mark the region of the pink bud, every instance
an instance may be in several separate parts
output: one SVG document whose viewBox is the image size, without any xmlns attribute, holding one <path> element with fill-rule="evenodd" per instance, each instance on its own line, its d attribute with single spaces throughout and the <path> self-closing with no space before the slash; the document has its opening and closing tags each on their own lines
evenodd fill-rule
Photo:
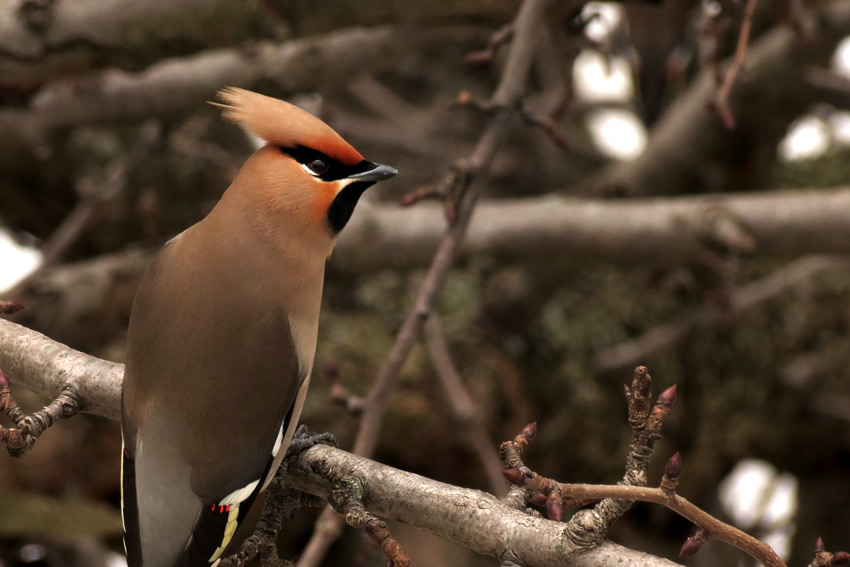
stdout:
<svg viewBox="0 0 850 567">
<path fill-rule="evenodd" d="M 672 406 L 676 402 L 677 398 L 677 386 L 673 385 L 666 389 L 659 395 L 658 402 L 666 406 Z"/>
<path fill-rule="evenodd" d="M 546 506 L 547 496 L 541 493 L 537 493 L 529 498 L 529 503 L 536 506 L 542 506 Z"/>
<path fill-rule="evenodd" d="M 530 441 L 536 436 L 537 430 L 537 422 L 535 421 L 525 426 L 521 432 L 522 436 Z"/>
<path fill-rule="evenodd" d="M 847 565 L 850 561 L 850 554 L 844 551 L 834 552 L 833 556 L 832 565 L 838 566 L 842 566 Z"/>
<path fill-rule="evenodd" d="M 561 501 L 554 498 L 550 498 L 547 502 L 547 516 L 552 520 L 560 522 L 562 517 L 563 509 L 563 505 Z"/>
<path fill-rule="evenodd" d="M 16 301 L 4 301 L 0 300 L 0 313 L 9 315 L 14 314 L 24 309 L 25 307 L 24 305 Z"/>
<path fill-rule="evenodd" d="M 679 452 L 676 452 L 668 461 L 665 468 L 665 476 L 672 481 L 677 481 L 682 472 L 683 467 L 681 458 Z"/>
<path fill-rule="evenodd" d="M 507 480 L 512 484 L 520 486 L 524 483 L 524 476 L 522 472 L 517 468 L 509 468 L 502 471 L 502 473 Z"/>
<path fill-rule="evenodd" d="M 691 556 L 698 552 L 703 542 L 695 537 L 687 539 L 681 548 L 679 553 L 679 557 L 686 557 Z"/>
</svg>

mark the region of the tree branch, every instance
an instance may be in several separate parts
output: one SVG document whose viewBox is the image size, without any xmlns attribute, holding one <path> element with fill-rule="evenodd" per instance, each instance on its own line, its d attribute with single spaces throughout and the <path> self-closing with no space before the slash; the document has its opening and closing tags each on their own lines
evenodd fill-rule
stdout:
<svg viewBox="0 0 850 567">
<path fill-rule="evenodd" d="M 506 263 L 546 266 L 546 270 L 570 269 L 592 262 L 606 262 L 624 266 L 687 264 L 700 261 L 708 244 L 736 250 L 750 242 L 750 254 L 780 258 L 820 254 L 850 255 L 850 188 L 831 190 L 801 190 L 716 196 L 620 201 L 547 197 L 538 199 L 486 201 L 478 205 L 467 235 L 458 250 L 458 260 L 486 257 Z M 22 313 L 16 320 L 65 341 L 87 337 L 79 325 L 94 313 L 125 317 L 129 310 L 135 287 L 153 254 L 135 249 L 45 270 L 18 294 L 6 297 L 42 307 Z M 328 268 L 332 273 L 363 274 L 388 269 L 418 269 L 428 265 L 446 227 L 443 206 L 419 203 L 414 210 L 382 205 L 374 207 L 362 202 L 340 239 Z"/>
<path fill-rule="evenodd" d="M 55 0 L 48 2 L 3 2 L 0 6 L 0 90 L 32 91 L 47 81 L 57 77 L 79 74 L 95 67 L 114 65 L 130 68 L 139 68 L 151 63 L 169 52 L 189 52 L 239 43 L 254 36 L 263 26 L 264 14 L 259 1 L 211 0 L 186 0 L 179 2 L 156 0 L 134 3 L 117 2 L 113 0 L 95 0 L 84 2 Z"/>
<path fill-rule="evenodd" d="M 409 25 L 446 23 L 487 19 L 492 21 L 509 20 L 516 6 L 509 0 L 476 0 L 459 3 L 423 3 L 414 9 L 397 10 L 393 5 L 374 0 L 362 0 L 356 4 L 331 2 L 309 4 L 227 0 L 183 0 L 179 2 L 164 0 L 148 0 L 131 4 L 113 0 L 88 0 L 12 1 L 0 2 L 0 89 L 21 92 L 32 91 L 47 82 L 62 76 L 80 75 L 94 68 L 113 66 L 131 71 L 140 69 L 164 57 L 186 55 L 207 49 L 231 46 L 259 38 L 279 39 L 297 34 L 302 36 L 362 25 L 390 24 L 403 22 Z"/>
<path fill-rule="evenodd" d="M 289 466 L 286 482 L 294 488 L 325 498 L 331 493 L 335 480 L 350 475 L 362 482 L 364 506 L 373 514 L 422 528 L 481 553 L 501 559 L 510 552 L 528 567 L 542 567 L 570 565 L 574 567 L 603 567 L 617 561 L 640 567 L 675 567 L 675 563 L 605 542 L 594 550 L 578 552 L 564 536 L 564 525 L 527 515 L 503 504 L 498 498 L 483 492 L 448 485 L 371 461 L 328 446 L 316 446 L 301 453 Z M 72 385 L 79 394 L 83 411 L 114 419 L 120 417 L 120 391 L 124 366 L 92 357 L 55 342 L 40 334 L 5 320 L 0 320 L 0 365 L 14 382 L 48 397 L 55 398 L 66 385 Z"/>
<path fill-rule="evenodd" d="M 114 419 L 120 419 L 120 399 L 124 368 L 122 364 L 105 361 L 80 352 L 56 342 L 41 334 L 16 324 L 0 319 L 0 366 L 9 376 L 13 382 L 52 399 L 58 398 L 65 386 L 72 386 L 80 399 L 81 411 Z"/>
<path fill-rule="evenodd" d="M 631 161 L 614 164 L 584 183 L 583 191 L 590 189 L 597 194 L 652 195 L 720 191 L 741 182 L 735 170 L 744 169 L 749 160 L 764 156 L 774 159 L 776 143 L 785 135 L 788 127 L 811 103 L 811 93 L 801 79 L 809 65 L 827 62 L 839 42 L 850 33 L 850 4 L 842 0 L 832 0 L 819 9 L 816 40 L 811 44 L 789 27 L 779 27 L 762 35 L 749 46 L 746 70 L 738 77 L 729 98 L 729 109 L 739 119 L 735 132 L 729 132 L 707 108 L 717 91 L 713 71 L 705 69 L 676 100 L 653 129 L 643 154 Z M 753 156 L 753 139 L 766 151 Z"/>
<path fill-rule="evenodd" d="M 467 159 L 457 160 L 442 183 L 446 194 L 452 197 L 447 203 L 451 213 L 450 223 L 443 233 L 416 298 L 413 309 L 409 312 L 384 363 L 379 370 L 366 398 L 359 428 L 354 442 L 353 453 L 361 456 L 372 457 L 378 442 L 387 401 L 412 350 L 422 333 L 424 325 L 442 291 L 461 244 L 465 237 L 483 185 L 482 179 L 508 133 L 508 125 L 515 106 L 520 100 L 531 66 L 542 13 L 549 0 L 524 0 L 514 21 L 514 38 L 498 85 L 487 103 L 493 110 L 489 123 L 479 138 L 474 150 Z M 313 567 L 319 564 L 338 533 L 339 518 L 326 508 L 317 522 L 315 531 L 297 567 Z"/>
<path fill-rule="evenodd" d="M 673 265 L 697 261 L 709 243 L 742 252 L 773 256 L 797 256 L 809 254 L 848 254 L 850 248 L 850 189 L 785 191 L 637 200 L 607 200 L 549 197 L 535 199 L 490 201 L 480 204 L 460 252 L 462 258 L 489 256 L 507 262 L 561 264 L 569 266 L 591 262 L 609 262 L 625 266 L 646 265 Z M 360 208 L 341 237 L 330 264 L 330 269 L 348 273 L 365 273 L 390 267 L 398 269 L 422 267 L 430 259 L 445 224 L 442 206 L 423 203 L 412 209 L 377 206 Z"/>
<path fill-rule="evenodd" d="M 33 100 L 28 109 L 7 109 L 0 111 L 0 165 L 11 164 L 22 155 L 29 155 L 48 134 L 59 129 L 102 123 L 125 123 L 156 118 L 172 118 L 198 108 L 223 85 L 250 87 L 264 79 L 276 85 L 284 92 L 293 93 L 334 87 L 349 81 L 352 73 L 367 73 L 393 66 L 402 58 L 429 45 L 471 40 L 478 34 L 486 38 L 486 30 L 459 26 L 427 29 L 389 27 L 355 28 L 282 43 L 260 43 L 249 48 L 212 50 L 186 57 L 164 60 L 138 73 L 110 70 L 67 81 L 58 81 L 45 86 Z"/>
<path fill-rule="evenodd" d="M 612 371 L 626 367 L 682 340 L 697 328 L 707 328 L 721 324 L 725 319 L 724 315 L 730 312 L 739 314 L 827 270 L 850 270 L 850 257 L 809 256 L 798 260 L 761 279 L 743 286 L 732 293 L 727 306 L 723 309 L 711 306 L 702 306 L 671 321 L 653 328 L 634 339 L 603 349 L 596 353 L 594 360 L 595 367 L 600 371 Z"/>
</svg>

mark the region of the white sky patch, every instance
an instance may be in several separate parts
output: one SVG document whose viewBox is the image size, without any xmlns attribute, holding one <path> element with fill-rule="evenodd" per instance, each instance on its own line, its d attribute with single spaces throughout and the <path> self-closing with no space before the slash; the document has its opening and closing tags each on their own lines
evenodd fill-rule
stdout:
<svg viewBox="0 0 850 567">
<path fill-rule="evenodd" d="M 789 524 L 779 529 L 773 530 L 762 537 L 763 542 L 770 546 L 782 559 L 786 560 L 790 556 L 791 548 L 791 543 L 795 530 L 795 524 Z"/>
<path fill-rule="evenodd" d="M 805 115 L 794 122 L 789 129 L 788 133 L 780 143 L 778 149 L 780 158 L 786 161 L 800 160 L 817 158 L 826 152 L 830 144 L 831 134 L 829 126 L 820 119 L 811 115 Z"/>
<path fill-rule="evenodd" d="M 619 24 L 623 16 L 621 7 L 613 3 L 599 2 L 588 2 L 583 9 L 583 14 L 586 18 L 592 14 L 598 14 L 598 16 L 593 18 L 585 28 L 585 33 L 587 37 L 595 41 L 599 42 L 605 39 L 611 30 Z"/>
<path fill-rule="evenodd" d="M 738 526 L 749 528 L 755 523 L 758 512 L 758 505 L 773 478 L 776 474 L 775 469 L 767 462 L 755 460 L 746 460 L 737 464 L 719 487 L 721 504 L 730 515 Z"/>
<path fill-rule="evenodd" d="M 785 525 L 790 523 L 797 511 L 798 495 L 798 483 L 795 477 L 789 474 L 781 474 L 775 478 L 772 493 L 763 514 L 762 521 L 764 525 Z"/>
<path fill-rule="evenodd" d="M 637 157 L 643 150 L 647 141 L 647 133 L 645 127 L 633 113 L 623 110 L 604 109 L 589 114 L 587 121 L 587 127 L 596 146 L 605 154 L 620 160 L 628 160 Z"/>
<path fill-rule="evenodd" d="M 41 264 L 42 253 L 33 248 L 20 246 L 7 231 L 0 229 L 0 265 L 4 266 L 0 272 L 0 291 L 8 289 L 35 269 Z"/>
<path fill-rule="evenodd" d="M 724 509 L 733 519 L 735 524 L 744 529 L 759 527 L 766 530 L 763 538 L 781 557 L 786 558 L 790 551 L 790 544 L 795 528 L 793 520 L 798 508 L 798 480 L 791 474 L 780 474 L 771 464 L 758 460 L 750 459 L 739 462 L 722 483 L 719 489 L 719 499 Z"/>
<path fill-rule="evenodd" d="M 590 50 L 583 50 L 576 59 L 573 70 L 576 95 L 581 100 L 631 100 L 634 92 L 630 68 L 624 58 L 616 57 L 611 58 L 610 74 L 607 67 L 605 59 L 600 53 Z"/>
<path fill-rule="evenodd" d="M 842 75 L 850 76 L 850 36 L 848 36 L 839 43 L 832 59 L 832 65 L 836 72 Z"/>
</svg>

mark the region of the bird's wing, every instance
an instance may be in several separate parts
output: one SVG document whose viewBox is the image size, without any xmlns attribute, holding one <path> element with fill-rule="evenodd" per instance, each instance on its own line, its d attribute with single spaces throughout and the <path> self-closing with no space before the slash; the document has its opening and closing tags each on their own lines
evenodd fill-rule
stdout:
<svg viewBox="0 0 850 567">
<path fill-rule="evenodd" d="M 177 565 L 177 558 L 186 551 L 183 566 L 209 566 L 217 560 L 271 473 L 288 428 L 299 390 L 306 385 L 287 314 L 279 307 L 271 308 L 250 298 L 225 273 L 204 285 L 221 287 L 213 292 L 217 304 L 209 306 L 210 289 L 203 296 L 194 294 L 191 285 L 162 281 L 176 270 L 165 270 L 154 264 L 142 284 L 133 307 L 123 399 L 123 431 L 126 443 L 123 474 L 124 510 L 128 556 L 143 555 L 145 565 Z M 130 560 L 130 567 L 142 566 L 141 560 Z M 172 302 L 176 290 L 179 304 Z"/>
<path fill-rule="evenodd" d="M 245 360 L 247 372 L 236 379 L 253 379 L 257 376 L 277 376 L 277 381 L 299 386 L 291 388 L 267 388 L 261 397 L 252 396 L 254 404 L 235 406 L 252 411 L 271 395 L 280 396 L 275 405 L 282 414 L 270 415 L 268 423 L 274 428 L 258 438 L 249 433 L 263 427 L 234 427 L 229 423 L 220 430 L 220 436 L 204 447 L 210 457 L 204 465 L 193 469 L 190 478 L 194 494 L 203 496 L 203 504 L 185 554 L 183 567 L 207 567 L 219 559 L 227 548 L 270 476 L 274 475 L 285 450 L 282 444 L 286 432 L 296 425 L 291 423 L 299 387 L 304 387 L 304 381 L 299 369 L 288 321 L 282 311 L 276 310 L 259 322 L 245 342 L 246 352 L 252 355 Z M 222 418 L 230 410 L 225 406 L 220 408 Z M 238 400 L 227 400 L 238 404 Z"/>
</svg>

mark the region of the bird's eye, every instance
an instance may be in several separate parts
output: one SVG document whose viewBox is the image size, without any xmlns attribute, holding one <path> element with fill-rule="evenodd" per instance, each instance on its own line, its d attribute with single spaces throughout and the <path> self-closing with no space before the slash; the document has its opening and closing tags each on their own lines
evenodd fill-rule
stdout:
<svg viewBox="0 0 850 567">
<path fill-rule="evenodd" d="M 320 175 L 328 171 L 329 167 L 328 163 L 321 159 L 313 159 L 306 164 L 306 168 L 314 175 Z"/>
</svg>

